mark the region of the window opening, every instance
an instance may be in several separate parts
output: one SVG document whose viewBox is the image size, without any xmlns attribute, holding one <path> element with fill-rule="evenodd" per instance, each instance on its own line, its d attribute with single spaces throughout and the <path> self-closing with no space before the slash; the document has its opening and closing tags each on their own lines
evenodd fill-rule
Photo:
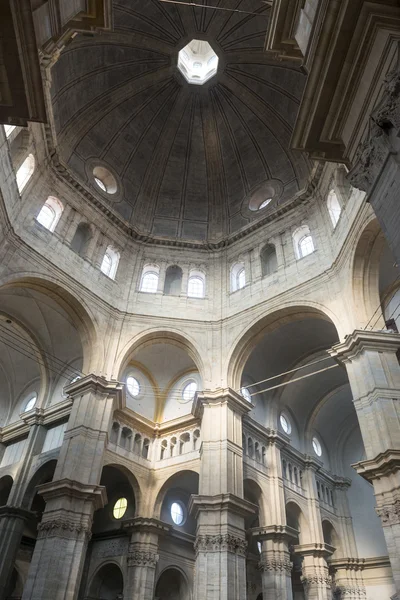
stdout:
<svg viewBox="0 0 400 600">
<path fill-rule="evenodd" d="M 126 498 L 119 498 L 121 499 L 117 500 L 115 504 L 114 503 L 113 514 L 114 518 L 118 520 L 122 518 L 126 512 L 128 504 Z"/>
</svg>

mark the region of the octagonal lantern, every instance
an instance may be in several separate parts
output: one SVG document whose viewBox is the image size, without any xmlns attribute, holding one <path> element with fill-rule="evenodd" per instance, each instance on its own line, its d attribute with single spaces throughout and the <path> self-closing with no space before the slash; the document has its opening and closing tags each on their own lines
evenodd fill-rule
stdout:
<svg viewBox="0 0 400 600">
<path fill-rule="evenodd" d="M 217 72 L 219 59 L 209 43 L 205 41 L 194 39 L 179 52 L 178 59 L 178 68 L 189 84 L 201 85 L 212 78 Z"/>
</svg>

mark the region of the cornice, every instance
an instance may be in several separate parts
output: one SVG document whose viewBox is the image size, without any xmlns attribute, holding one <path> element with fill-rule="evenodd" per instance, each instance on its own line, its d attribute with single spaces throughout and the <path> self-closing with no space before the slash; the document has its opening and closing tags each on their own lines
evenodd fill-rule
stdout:
<svg viewBox="0 0 400 600">
<path fill-rule="evenodd" d="M 350 362 L 355 359 L 365 350 L 396 353 L 400 346 L 400 335 L 383 330 L 379 331 L 368 331 L 356 329 L 350 334 L 346 338 L 344 342 L 335 345 L 328 351 L 331 357 L 335 359 L 340 363 L 345 363 Z"/>
<path fill-rule="evenodd" d="M 34 425 L 40 425 L 47 426 L 67 419 L 70 413 L 73 402 L 70 398 L 63 401 L 45 408 L 33 408 L 32 410 L 20 415 L 20 420 L 10 424 L 4 427 L 0 428 L 0 443 L 5 443 L 20 438 L 29 434 L 30 427 Z"/>
<path fill-rule="evenodd" d="M 193 402 L 192 413 L 196 418 L 202 418 L 204 410 L 204 406 L 211 405 L 227 404 L 236 412 L 243 415 L 249 412 L 254 406 L 242 397 L 242 395 L 230 388 L 226 388 L 224 389 L 220 388 L 212 391 L 207 390 L 197 393 Z"/>
<path fill-rule="evenodd" d="M 135 241 L 148 246 L 162 246 L 193 249 L 205 251 L 218 250 L 228 247 L 253 232 L 258 230 L 271 222 L 292 211 L 299 206 L 309 202 L 312 198 L 317 188 L 323 172 L 323 164 L 317 164 L 306 189 L 296 195 L 293 199 L 278 207 L 272 212 L 261 219 L 251 223 L 243 229 L 217 241 L 200 243 L 181 240 L 166 239 L 142 233 L 130 225 L 114 210 L 103 202 L 81 183 L 76 180 L 55 149 L 49 148 L 49 165 L 57 178 L 77 192 L 105 215 L 112 223 L 120 228 L 127 236 Z M 47 146 L 52 146 L 52 137 L 48 124 L 45 128 Z"/>
<path fill-rule="evenodd" d="M 376 479 L 380 479 L 392 475 L 400 470 L 400 450 L 389 449 L 389 450 L 379 454 L 376 458 L 368 460 L 361 461 L 351 465 L 357 472 L 360 475 L 365 479 L 370 482 Z"/>
<path fill-rule="evenodd" d="M 258 506 L 250 502 L 231 493 L 221 494 L 212 496 L 200 495 L 192 495 L 189 502 L 188 511 L 195 519 L 200 512 L 215 512 L 228 511 L 243 517 L 247 517 L 256 514 L 258 511 Z"/>
<path fill-rule="evenodd" d="M 252 528 L 250 531 L 252 537 L 256 538 L 260 541 L 268 540 L 272 540 L 276 542 L 288 542 L 292 540 L 297 540 L 299 532 L 295 529 L 287 525 L 271 525 L 269 526 L 260 527 Z"/>
</svg>

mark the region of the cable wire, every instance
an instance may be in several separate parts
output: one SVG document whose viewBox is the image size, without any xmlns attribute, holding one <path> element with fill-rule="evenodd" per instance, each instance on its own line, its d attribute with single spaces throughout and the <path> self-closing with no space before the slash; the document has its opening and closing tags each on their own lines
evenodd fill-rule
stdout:
<svg viewBox="0 0 400 600">
<path fill-rule="evenodd" d="M 265 17 L 270 16 L 261 12 L 253 12 L 240 9 L 235 9 L 224 7 L 220 7 L 213 5 L 207 5 L 195 2 L 184 1 L 174 0 L 159 0 L 160 2 L 169 4 L 178 5 L 189 6 L 197 8 L 201 8 L 220 11 L 250 15 L 255 16 L 261 16 Z M 260 1 L 264 4 L 270 9 L 270 2 L 265 1 L 265 2 Z"/>
<path fill-rule="evenodd" d="M 289 381 L 281 383 L 276 385 L 250 394 L 251 397 L 269 391 L 288 385 L 301 380 L 315 375 L 326 371 L 335 368 L 342 366 L 339 364 L 335 364 L 324 368 L 297 378 L 292 379 Z"/>
</svg>

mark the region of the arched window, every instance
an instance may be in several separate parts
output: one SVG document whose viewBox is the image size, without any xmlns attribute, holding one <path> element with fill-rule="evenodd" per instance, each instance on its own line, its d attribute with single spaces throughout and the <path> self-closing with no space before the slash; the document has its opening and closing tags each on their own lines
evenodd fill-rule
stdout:
<svg viewBox="0 0 400 600">
<path fill-rule="evenodd" d="M 84 257 L 87 250 L 88 246 L 91 236 L 91 231 L 90 227 L 87 223 L 81 222 L 78 226 L 76 230 L 70 246 L 72 250 L 78 254 L 79 256 Z"/>
<path fill-rule="evenodd" d="M 276 253 L 275 246 L 271 244 L 267 244 L 262 250 L 260 256 L 261 260 L 262 276 L 264 277 L 270 275 L 277 270 L 278 265 L 277 262 L 277 257 Z"/>
<path fill-rule="evenodd" d="M 34 157 L 31 153 L 24 161 L 18 170 L 16 176 L 16 180 L 19 192 L 21 193 L 25 187 L 32 175 L 34 171 L 35 167 L 35 161 Z"/>
<path fill-rule="evenodd" d="M 244 263 L 237 263 L 232 266 L 231 271 L 231 291 L 233 292 L 245 287 L 246 281 L 245 268 Z"/>
<path fill-rule="evenodd" d="M 330 217 L 334 228 L 335 228 L 339 220 L 342 210 L 341 206 L 338 199 L 336 192 L 333 190 L 331 190 L 328 195 L 327 202 L 327 206 Z"/>
<path fill-rule="evenodd" d="M 313 241 L 308 225 L 303 225 L 295 230 L 293 234 L 293 241 L 296 258 L 300 259 L 314 252 L 315 249 Z"/>
<path fill-rule="evenodd" d="M 164 295 L 179 295 L 181 291 L 182 277 L 182 270 L 178 265 L 168 266 L 166 273 L 164 287 Z"/>
<path fill-rule="evenodd" d="M 112 246 L 108 246 L 105 254 L 100 268 L 103 273 L 110 278 L 114 280 L 119 262 L 120 256 L 119 252 L 115 250 Z"/>
<path fill-rule="evenodd" d="M 159 267 L 156 265 L 147 265 L 143 268 L 140 286 L 140 291 L 148 293 L 156 293 L 158 288 L 159 274 Z"/>
<path fill-rule="evenodd" d="M 36 219 L 43 226 L 53 233 L 58 223 L 64 208 L 61 202 L 57 198 L 50 196 L 46 201 L 38 215 Z"/>
<path fill-rule="evenodd" d="M 205 277 L 203 273 L 196 271 L 192 271 L 189 273 L 188 286 L 188 297 L 195 298 L 204 298 L 205 294 Z"/>
</svg>

